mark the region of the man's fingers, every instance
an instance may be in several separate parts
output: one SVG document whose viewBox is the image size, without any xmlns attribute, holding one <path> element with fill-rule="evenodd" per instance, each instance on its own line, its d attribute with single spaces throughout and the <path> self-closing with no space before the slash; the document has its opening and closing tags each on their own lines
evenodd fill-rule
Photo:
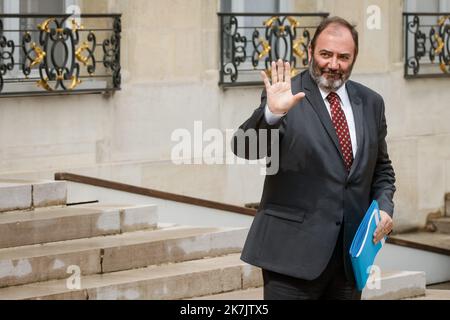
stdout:
<svg viewBox="0 0 450 320">
<path fill-rule="evenodd" d="M 272 61 L 271 67 L 271 71 L 272 85 L 276 84 L 278 82 L 277 67 L 276 62 L 274 61 Z"/>
<path fill-rule="evenodd" d="M 305 97 L 305 93 L 303 92 L 299 92 L 301 93 L 296 93 L 298 94 L 294 95 L 294 99 L 296 100 L 296 104 L 297 103 Z"/>
<path fill-rule="evenodd" d="M 383 233 L 385 226 L 382 222 L 380 222 L 376 229 L 374 234 L 375 236 L 381 233 Z"/>
<path fill-rule="evenodd" d="M 289 62 L 286 62 L 284 65 L 284 81 L 288 83 L 290 86 L 291 82 L 291 78 L 290 73 L 291 71 Z"/>
<path fill-rule="evenodd" d="M 268 77 L 265 71 L 261 71 L 261 75 L 265 85 L 266 91 L 267 92 L 269 90 L 270 86 L 270 82 Z"/>
<path fill-rule="evenodd" d="M 392 231 L 392 227 L 387 226 L 382 229 L 378 230 L 374 233 L 373 240 L 376 245 L 381 239 L 382 239 L 386 236 Z"/>
<path fill-rule="evenodd" d="M 282 60 L 280 58 L 277 63 L 277 70 L 278 78 L 278 82 L 283 82 L 284 80 L 284 64 Z"/>
<path fill-rule="evenodd" d="M 392 220 L 388 219 L 382 219 L 378 225 L 373 235 L 375 244 L 377 243 L 392 231 L 393 224 Z"/>
<path fill-rule="evenodd" d="M 380 228 L 379 230 L 378 227 L 374 234 L 374 242 L 375 244 L 379 242 L 384 236 L 385 235 L 382 229 Z"/>
<path fill-rule="evenodd" d="M 387 235 L 388 234 L 389 234 L 392 229 L 392 224 L 391 222 L 387 222 L 384 227 L 383 233 Z"/>
<path fill-rule="evenodd" d="M 385 236 L 381 234 L 382 235 L 375 236 L 373 239 L 374 244 L 376 244 Z"/>
</svg>

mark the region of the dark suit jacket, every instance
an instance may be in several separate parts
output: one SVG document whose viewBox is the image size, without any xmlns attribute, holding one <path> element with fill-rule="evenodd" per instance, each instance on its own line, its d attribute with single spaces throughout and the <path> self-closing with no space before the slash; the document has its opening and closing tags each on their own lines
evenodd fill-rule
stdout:
<svg viewBox="0 0 450 320">
<path fill-rule="evenodd" d="M 395 175 L 389 158 L 385 139 L 387 132 L 384 103 L 381 96 L 365 86 L 352 81 L 346 83 L 348 93 L 354 115 L 358 148 L 350 173 L 346 171 L 337 136 L 319 90 L 307 70 L 292 79 L 292 93 L 304 92 L 307 96 L 275 125 L 269 125 L 265 120 L 264 112 L 266 103 L 266 94 L 264 89 L 261 98 L 261 105 L 240 128 L 246 131 L 250 129 L 280 129 L 279 148 L 280 167 L 277 174 L 266 176 L 263 193 L 258 212 L 250 229 L 241 257 L 243 261 L 275 272 L 307 280 L 315 279 L 322 273 L 332 255 L 342 225 L 343 229 L 344 259 L 347 277 L 354 282 L 350 259 L 348 252 L 353 238 L 365 212 L 373 199 L 378 200 L 380 209 L 392 215 L 394 206 L 393 202 Z M 240 154 L 236 146 L 236 134 L 232 141 L 234 151 L 237 156 L 249 158 L 249 154 Z"/>
</svg>

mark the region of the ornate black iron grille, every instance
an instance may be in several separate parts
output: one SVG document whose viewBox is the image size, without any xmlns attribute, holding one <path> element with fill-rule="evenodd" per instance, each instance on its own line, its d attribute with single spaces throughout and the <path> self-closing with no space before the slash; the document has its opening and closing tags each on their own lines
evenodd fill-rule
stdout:
<svg viewBox="0 0 450 320">
<path fill-rule="evenodd" d="M 450 13 L 404 13 L 405 39 L 405 57 L 404 74 L 405 78 L 436 77 L 446 77 L 450 76 Z"/>
<path fill-rule="evenodd" d="M 231 13 L 219 13 L 220 25 L 221 56 L 220 85 L 224 87 L 256 85 L 262 85 L 260 74 L 261 69 L 269 72 L 271 61 L 281 59 L 290 62 L 293 67 L 293 75 L 308 66 L 308 47 L 316 28 L 322 19 L 328 16 L 328 13 L 306 14 L 264 13 L 243 14 Z"/>
<path fill-rule="evenodd" d="M 0 16 L 0 97 L 78 93 L 90 93 L 120 90 L 121 80 L 120 50 L 121 36 L 121 15 L 82 15 L 78 17 L 67 15 L 37 15 L 31 14 L 25 15 L 5 14 Z"/>
</svg>

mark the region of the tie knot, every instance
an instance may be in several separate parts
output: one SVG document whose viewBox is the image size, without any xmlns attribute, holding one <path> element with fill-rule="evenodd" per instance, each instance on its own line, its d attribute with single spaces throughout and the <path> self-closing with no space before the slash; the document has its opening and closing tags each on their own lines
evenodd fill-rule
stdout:
<svg viewBox="0 0 450 320">
<path fill-rule="evenodd" d="M 333 103 L 339 102 L 339 96 L 338 94 L 334 92 L 330 92 L 327 97 L 326 97 L 328 101 L 331 104 L 335 104 Z"/>
</svg>

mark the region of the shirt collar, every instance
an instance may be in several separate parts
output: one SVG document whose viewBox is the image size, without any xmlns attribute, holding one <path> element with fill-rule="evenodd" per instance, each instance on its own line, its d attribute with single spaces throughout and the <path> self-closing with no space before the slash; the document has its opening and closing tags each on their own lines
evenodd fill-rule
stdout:
<svg viewBox="0 0 450 320">
<path fill-rule="evenodd" d="M 335 91 L 338 95 L 340 99 L 342 106 L 344 102 L 342 101 L 344 100 L 343 98 L 346 93 L 346 83 L 345 83 L 336 91 Z M 326 99 L 329 93 L 325 91 L 319 87 L 319 90 L 323 99 L 323 100 L 327 101 L 327 99 Z"/>
</svg>

